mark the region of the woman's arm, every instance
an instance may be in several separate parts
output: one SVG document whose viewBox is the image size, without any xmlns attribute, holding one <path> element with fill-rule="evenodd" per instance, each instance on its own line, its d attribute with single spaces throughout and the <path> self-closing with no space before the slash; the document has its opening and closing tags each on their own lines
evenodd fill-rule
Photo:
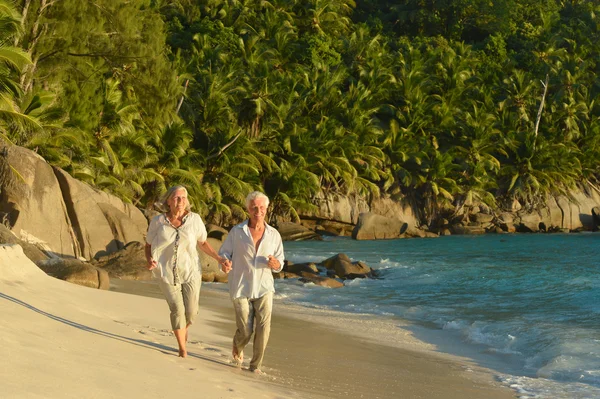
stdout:
<svg viewBox="0 0 600 399">
<path fill-rule="evenodd" d="M 157 267 L 157 261 L 152 258 L 152 254 L 151 245 L 147 243 L 145 245 L 145 255 L 147 263 L 146 267 L 150 270 L 151 270 Z"/>
<path fill-rule="evenodd" d="M 215 259 L 219 264 L 223 262 L 226 258 L 221 257 L 212 247 L 208 241 L 203 241 L 205 242 L 198 241 L 198 244 L 201 250 L 208 255 Z"/>
</svg>

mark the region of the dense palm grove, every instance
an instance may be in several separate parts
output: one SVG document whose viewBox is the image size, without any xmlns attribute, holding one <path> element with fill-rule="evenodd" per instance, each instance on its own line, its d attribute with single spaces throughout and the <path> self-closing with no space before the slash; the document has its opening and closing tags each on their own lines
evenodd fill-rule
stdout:
<svg viewBox="0 0 600 399">
<path fill-rule="evenodd" d="M 293 217 L 313 207 L 313 199 L 319 191 L 374 197 L 384 194 L 407 199 L 422 210 L 423 221 L 431 222 L 445 210 L 453 210 L 478 202 L 500 207 L 515 198 L 533 208 L 546 194 L 566 192 L 580 184 L 595 186 L 600 176 L 600 106 L 596 100 L 600 87 L 600 19 L 600 7 L 595 1 L 525 0 L 371 0 L 355 4 L 353 0 L 197 0 L 94 0 L 21 0 L 14 3 L 0 0 L 0 137 L 5 141 L 30 148 L 73 175 L 141 207 L 150 206 L 167 186 L 183 182 L 201 210 L 217 221 L 243 215 L 243 198 L 250 189 L 264 189 L 273 200 L 276 213 Z"/>
</svg>

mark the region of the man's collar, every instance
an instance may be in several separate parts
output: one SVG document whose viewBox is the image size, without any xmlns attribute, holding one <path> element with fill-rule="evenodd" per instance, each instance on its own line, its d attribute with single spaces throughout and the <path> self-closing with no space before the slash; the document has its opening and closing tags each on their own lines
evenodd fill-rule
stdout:
<svg viewBox="0 0 600 399">
<path fill-rule="evenodd" d="M 246 220 L 235 227 L 237 227 L 243 229 L 247 227 L 249 230 L 249 219 Z M 265 231 L 269 231 L 274 228 L 271 226 L 266 222 L 265 223 Z"/>
</svg>

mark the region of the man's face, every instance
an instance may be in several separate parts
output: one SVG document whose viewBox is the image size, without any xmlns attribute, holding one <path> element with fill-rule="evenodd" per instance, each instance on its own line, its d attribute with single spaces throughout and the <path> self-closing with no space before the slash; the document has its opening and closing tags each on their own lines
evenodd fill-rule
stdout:
<svg viewBox="0 0 600 399">
<path fill-rule="evenodd" d="M 171 211 L 174 212 L 180 212 L 186 209 L 187 203 L 187 194 L 185 190 L 179 189 L 174 192 L 170 197 L 167 202 Z"/>
<path fill-rule="evenodd" d="M 263 222 L 267 212 L 267 207 L 268 207 L 266 198 L 261 197 L 254 200 L 250 201 L 248 208 L 248 211 L 251 219 L 256 222 Z"/>
</svg>

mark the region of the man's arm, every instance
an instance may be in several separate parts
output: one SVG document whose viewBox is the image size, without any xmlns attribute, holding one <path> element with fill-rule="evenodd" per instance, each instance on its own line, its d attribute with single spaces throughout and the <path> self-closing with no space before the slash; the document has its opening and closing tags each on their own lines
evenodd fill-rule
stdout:
<svg viewBox="0 0 600 399">
<path fill-rule="evenodd" d="M 268 258 L 269 259 L 268 264 L 272 271 L 273 272 L 277 273 L 282 271 L 284 262 L 284 254 L 282 241 L 280 236 L 278 234 L 277 240 L 277 244 L 274 251 L 273 255 L 269 255 Z"/>
<path fill-rule="evenodd" d="M 233 229 L 227 236 L 225 241 L 219 250 L 218 254 L 223 260 L 219 266 L 223 272 L 227 273 L 231 270 L 232 266 L 232 262 L 231 262 L 233 254 Z"/>
</svg>

